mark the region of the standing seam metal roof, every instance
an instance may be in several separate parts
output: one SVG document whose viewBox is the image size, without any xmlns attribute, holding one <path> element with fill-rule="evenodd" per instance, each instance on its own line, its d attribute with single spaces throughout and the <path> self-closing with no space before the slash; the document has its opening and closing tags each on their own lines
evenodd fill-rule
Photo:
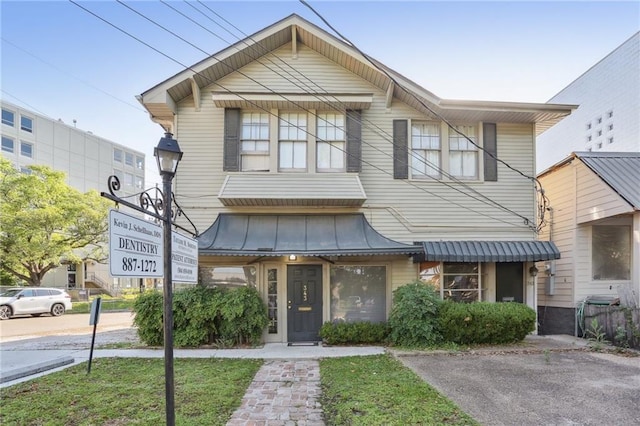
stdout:
<svg viewBox="0 0 640 426">
<path fill-rule="evenodd" d="M 577 157 L 635 209 L 640 210 L 640 153 L 634 152 L 574 152 L 575 156 Z"/>
</svg>

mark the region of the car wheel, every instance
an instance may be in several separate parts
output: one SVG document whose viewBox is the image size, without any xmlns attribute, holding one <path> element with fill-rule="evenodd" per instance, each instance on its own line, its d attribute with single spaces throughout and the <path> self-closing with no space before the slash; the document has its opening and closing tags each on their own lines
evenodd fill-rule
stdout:
<svg viewBox="0 0 640 426">
<path fill-rule="evenodd" d="M 9 319 L 12 315 L 12 308 L 6 305 L 2 305 L 4 306 L 0 306 L 0 320 L 4 320 Z"/>
<path fill-rule="evenodd" d="M 54 304 L 51 309 L 51 315 L 54 316 L 61 316 L 65 311 L 65 307 L 61 304 Z"/>
</svg>

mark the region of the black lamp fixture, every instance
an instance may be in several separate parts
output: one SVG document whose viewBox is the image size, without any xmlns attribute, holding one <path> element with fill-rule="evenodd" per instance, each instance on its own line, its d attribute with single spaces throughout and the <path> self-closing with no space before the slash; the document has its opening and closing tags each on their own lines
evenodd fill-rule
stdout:
<svg viewBox="0 0 640 426">
<path fill-rule="evenodd" d="M 529 273 L 531 277 L 536 277 L 539 271 L 537 267 L 534 265 L 532 265 L 529 269 Z"/>
<path fill-rule="evenodd" d="M 173 177 L 177 170 L 178 164 L 182 158 L 183 152 L 181 151 L 177 140 L 173 139 L 172 133 L 166 132 L 164 137 L 161 138 L 158 144 L 154 149 L 154 155 L 156 158 L 159 172 L 162 176 L 167 175 Z"/>
</svg>

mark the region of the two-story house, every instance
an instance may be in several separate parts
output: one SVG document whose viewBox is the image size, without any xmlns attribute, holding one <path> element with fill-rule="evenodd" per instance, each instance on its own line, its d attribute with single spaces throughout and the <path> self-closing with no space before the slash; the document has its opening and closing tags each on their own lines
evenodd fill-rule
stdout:
<svg viewBox="0 0 640 426">
<path fill-rule="evenodd" d="M 267 342 L 315 341 L 322 321 L 386 320 L 391 309 L 393 289 L 420 278 L 438 286 L 443 297 L 458 300 L 517 301 L 536 307 L 533 262 L 558 258 L 559 253 L 552 243 L 536 241 L 537 193 L 535 183 L 535 136 L 571 113 L 574 106 L 526 103 L 443 100 L 375 60 L 296 15 L 291 15 L 156 85 L 138 96 L 153 120 L 176 137 L 184 154 L 174 181 L 175 198 L 199 229 L 200 280 L 206 284 L 256 286 L 269 306 L 270 324 L 264 334 Z"/>
</svg>

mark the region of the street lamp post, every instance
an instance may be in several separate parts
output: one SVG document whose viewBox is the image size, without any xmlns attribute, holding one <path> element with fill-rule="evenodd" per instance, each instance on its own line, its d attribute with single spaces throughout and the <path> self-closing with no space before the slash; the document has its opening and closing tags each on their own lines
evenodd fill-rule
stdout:
<svg viewBox="0 0 640 426">
<path fill-rule="evenodd" d="M 164 215 L 163 226 L 164 250 L 163 320 L 164 334 L 165 391 L 166 407 L 166 426 L 175 426 L 174 381 L 173 338 L 172 284 L 172 207 L 172 181 L 183 154 L 180 150 L 177 140 L 173 139 L 172 134 L 167 132 L 154 149 L 154 153 L 163 184 L 163 211 Z"/>
</svg>

